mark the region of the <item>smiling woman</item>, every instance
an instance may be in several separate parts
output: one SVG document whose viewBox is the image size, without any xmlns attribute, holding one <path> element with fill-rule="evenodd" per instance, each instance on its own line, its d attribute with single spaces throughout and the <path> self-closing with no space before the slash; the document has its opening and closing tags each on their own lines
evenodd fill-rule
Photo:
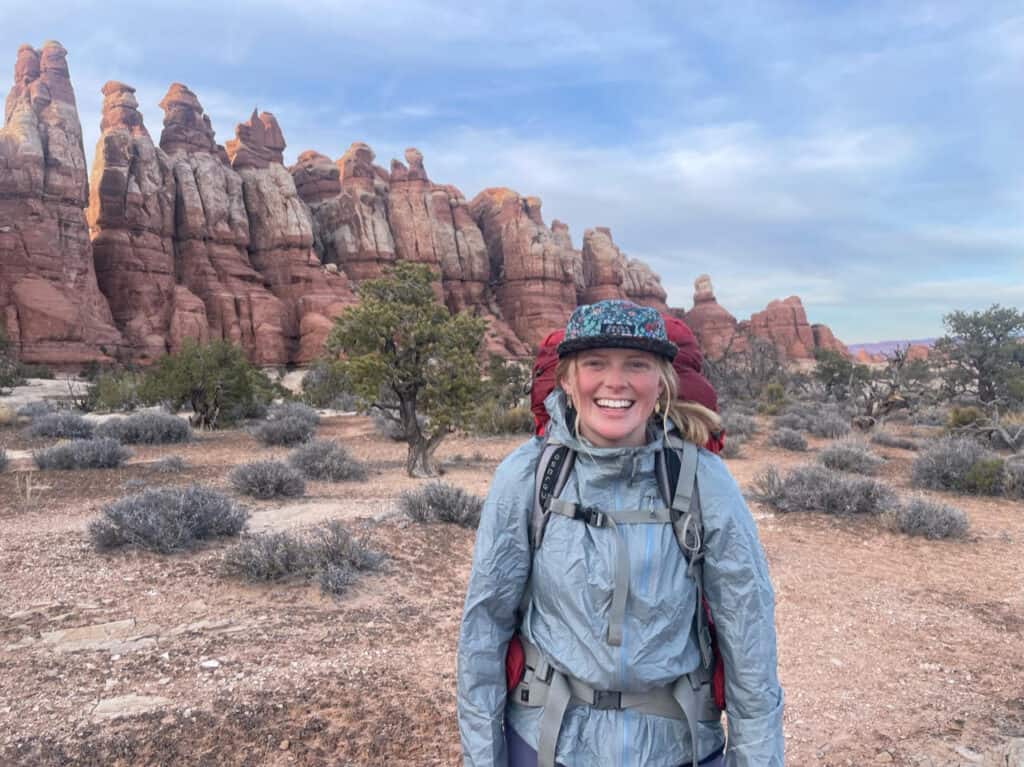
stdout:
<svg viewBox="0 0 1024 767">
<path fill-rule="evenodd" d="M 774 767 L 782 764 L 782 691 L 777 680 L 773 594 L 756 528 L 733 479 L 717 456 L 699 447 L 718 426 L 718 416 L 697 403 L 678 403 L 672 361 L 676 351 L 656 310 L 614 299 L 576 308 L 558 348 L 557 389 L 544 401 L 550 417 L 545 436 L 522 445 L 499 466 L 481 517 L 460 634 L 458 657 L 458 713 L 465 765 L 533 767 L 728 765 L 732 767 Z M 728 745 L 720 719 L 728 700 Z M 713 616 L 717 643 L 711 641 L 706 610 Z"/>
</svg>

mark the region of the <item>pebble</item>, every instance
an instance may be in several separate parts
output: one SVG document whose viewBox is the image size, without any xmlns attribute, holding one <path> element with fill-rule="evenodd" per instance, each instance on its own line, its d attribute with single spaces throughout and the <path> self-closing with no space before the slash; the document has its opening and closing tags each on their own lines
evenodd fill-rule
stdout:
<svg viewBox="0 0 1024 767">
<path fill-rule="evenodd" d="M 221 663 L 215 659 L 203 660 L 199 665 L 201 669 L 208 670 L 214 670 L 220 667 Z"/>
<path fill-rule="evenodd" d="M 284 751 L 288 750 L 290 746 L 289 740 L 285 739 L 279 743 L 279 750 Z"/>
</svg>

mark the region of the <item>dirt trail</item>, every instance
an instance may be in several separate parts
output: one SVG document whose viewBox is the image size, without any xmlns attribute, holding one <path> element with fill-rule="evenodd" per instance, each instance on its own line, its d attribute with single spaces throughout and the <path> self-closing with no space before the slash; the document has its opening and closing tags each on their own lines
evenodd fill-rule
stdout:
<svg viewBox="0 0 1024 767">
<path fill-rule="evenodd" d="M 16 479 L 29 461 L 12 462 L 0 483 L 0 764 L 451 765 L 460 764 L 454 702 L 455 644 L 474 533 L 449 526 L 410 524 L 393 513 L 397 493 L 420 483 L 403 476 L 404 447 L 377 436 L 366 418 L 339 415 L 325 420 L 317 436 L 341 440 L 372 468 L 368 483 L 308 483 L 306 497 L 286 502 L 250 502 L 253 529 L 301 527 L 334 517 L 362 530 L 389 558 L 385 572 L 364 578 L 340 600 L 305 584 L 249 585 L 226 579 L 219 572 L 224 543 L 172 558 L 130 551 L 99 555 L 89 548 L 84 528 L 104 504 L 123 495 L 125 486 L 198 481 L 225 489 L 230 466 L 255 458 L 283 456 L 286 450 L 262 448 L 244 431 L 205 434 L 189 445 L 137 448 L 129 465 L 119 470 L 34 473 L 35 497 L 27 503 Z M 930 493 L 968 513 L 973 531 L 967 543 L 930 542 L 888 533 L 868 521 L 827 519 L 811 515 L 777 515 L 752 503 L 776 587 L 781 679 L 786 690 L 787 765 L 912 765 L 1011 764 L 984 754 L 1024 735 L 1024 504 Z M 485 493 L 495 466 L 520 440 L 458 438 L 443 443 L 448 480 L 475 493 Z M 742 488 L 765 466 L 790 467 L 814 458 L 768 448 L 759 435 L 729 465 Z M 889 459 L 884 477 L 904 493 L 912 452 L 879 447 Z M 166 455 L 182 455 L 190 467 L 181 475 L 156 475 L 149 464 Z M 0 428 L 0 444 L 17 451 L 39 446 L 12 428 Z"/>
</svg>

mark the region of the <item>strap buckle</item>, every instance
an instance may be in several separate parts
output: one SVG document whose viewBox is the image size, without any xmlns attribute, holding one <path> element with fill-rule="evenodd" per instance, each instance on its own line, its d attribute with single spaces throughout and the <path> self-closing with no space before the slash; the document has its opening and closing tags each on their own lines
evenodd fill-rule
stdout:
<svg viewBox="0 0 1024 767">
<path fill-rule="evenodd" d="M 594 527 L 600 528 L 604 527 L 607 515 L 596 507 L 592 506 L 584 506 L 578 509 L 578 518 L 582 519 L 585 523 Z"/>
<path fill-rule="evenodd" d="M 592 707 L 599 710 L 622 709 L 622 693 L 618 691 L 601 691 L 594 691 Z"/>
</svg>

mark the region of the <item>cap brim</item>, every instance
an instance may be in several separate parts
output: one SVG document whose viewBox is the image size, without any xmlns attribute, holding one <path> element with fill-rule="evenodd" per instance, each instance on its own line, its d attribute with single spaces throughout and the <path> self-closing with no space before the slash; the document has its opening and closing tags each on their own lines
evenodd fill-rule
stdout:
<svg viewBox="0 0 1024 767">
<path fill-rule="evenodd" d="M 672 361 L 675 357 L 678 350 L 675 344 L 664 340 L 616 336 L 591 336 L 563 341 L 557 348 L 559 358 L 585 350 L 604 348 L 618 348 L 633 349 L 649 352 Z"/>
</svg>

